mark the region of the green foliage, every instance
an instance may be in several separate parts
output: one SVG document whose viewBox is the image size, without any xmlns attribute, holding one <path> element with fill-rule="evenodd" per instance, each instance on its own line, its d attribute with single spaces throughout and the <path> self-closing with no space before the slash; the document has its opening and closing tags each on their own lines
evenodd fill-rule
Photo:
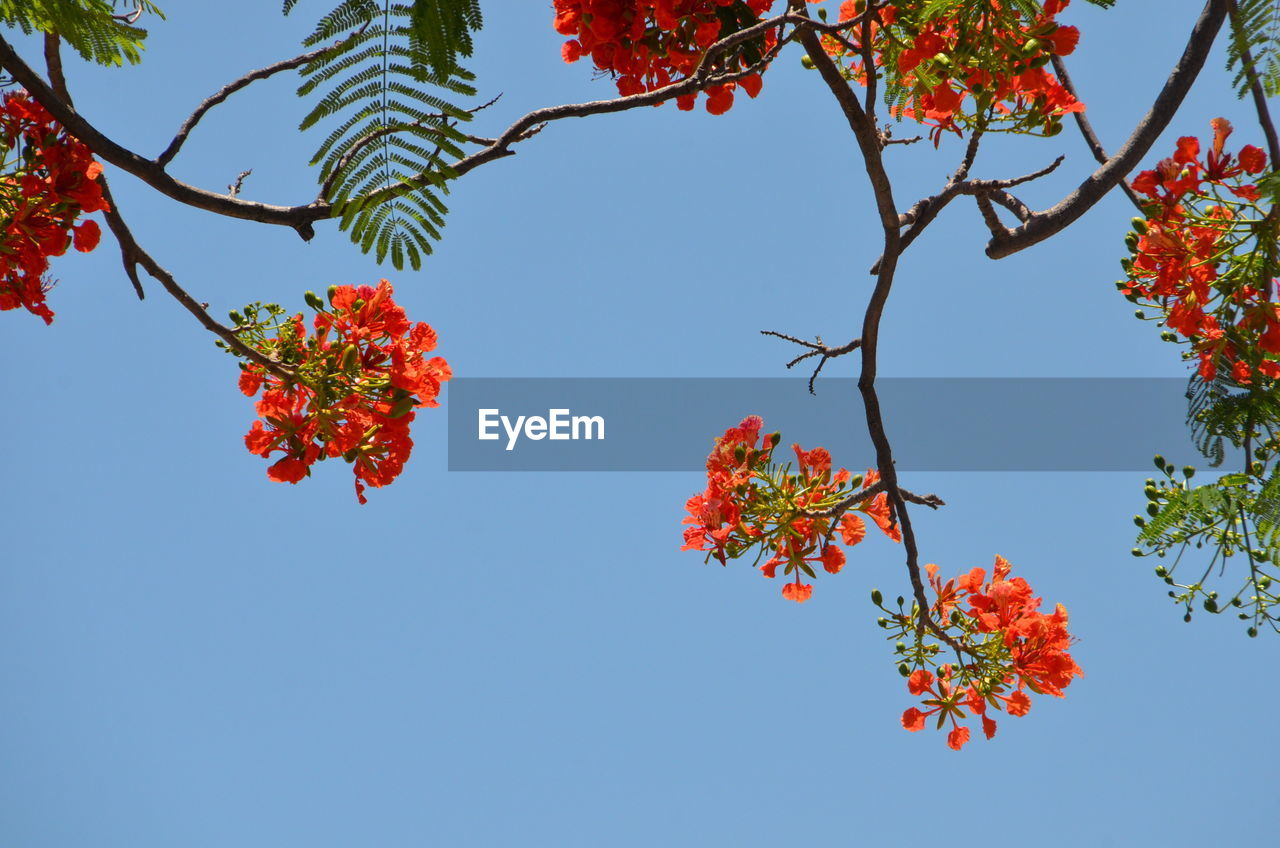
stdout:
<svg viewBox="0 0 1280 848">
<path fill-rule="evenodd" d="M 0 0 L 0 23 L 16 28 L 29 35 L 36 32 L 57 34 L 87 61 L 108 66 L 120 66 L 127 62 L 135 64 L 139 63 L 147 31 L 124 20 L 135 10 L 164 19 L 161 10 L 149 0 L 130 1 L 109 0 Z"/>
<path fill-rule="evenodd" d="M 455 174 L 449 164 L 462 156 L 466 138 L 455 126 L 471 119 L 471 114 L 445 97 L 451 95 L 473 96 L 472 75 L 458 64 L 458 58 L 472 53 L 471 31 L 480 28 L 481 20 L 477 0 L 416 1 L 412 5 L 373 0 L 345 0 L 319 21 L 304 43 L 311 47 L 341 38 L 333 49 L 303 68 L 299 96 L 322 94 L 300 126 L 304 130 L 323 122 L 335 122 L 311 161 L 319 166 L 323 198 L 331 202 L 340 225 L 365 252 L 373 251 L 379 263 L 389 258 L 398 270 L 407 262 L 416 270 L 444 226 L 446 184 Z M 285 0 L 283 10 L 288 14 L 297 0 Z"/>
<path fill-rule="evenodd" d="M 1164 558 L 1172 551 L 1177 553 L 1171 565 L 1158 565 L 1154 571 L 1170 588 L 1168 595 L 1185 609 L 1184 619 L 1190 621 L 1196 604 L 1212 614 L 1233 610 L 1240 620 L 1250 621 L 1248 633 L 1255 636 L 1263 623 L 1280 632 L 1280 619 L 1274 611 L 1278 598 L 1271 590 L 1280 559 L 1280 468 L 1272 463 L 1278 443 L 1273 438 L 1252 452 L 1247 471 L 1227 474 L 1210 483 L 1194 487 L 1190 482 L 1194 469 L 1185 467 L 1181 481 L 1175 477 L 1173 466 L 1157 455 L 1155 464 L 1165 478 L 1146 480 L 1147 516 L 1138 515 L 1133 519 L 1140 528 L 1134 555 Z M 1221 578 L 1229 561 L 1242 555 L 1249 569 L 1239 589 L 1228 599 L 1219 601 L 1219 593 L 1210 587 L 1216 567 Z M 1186 550 L 1209 548 L 1213 553 L 1202 573 L 1187 582 L 1178 582 L 1177 573 Z"/>
<path fill-rule="evenodd" d="M 1268 97 L 1280 95 L 1280 0 L 1239 0 L 1236 12 L 1231 15 L 1231 37 L 1228 42 L 1228 70 L 1236 72 L 1233 82 L 1239 97 L 1245 97 L 1250 87 L 1250 71 L 1256 74 Z M 1251 55 L 1252 63 L 1245 58 L 1246 52 Z"/>
</svg>

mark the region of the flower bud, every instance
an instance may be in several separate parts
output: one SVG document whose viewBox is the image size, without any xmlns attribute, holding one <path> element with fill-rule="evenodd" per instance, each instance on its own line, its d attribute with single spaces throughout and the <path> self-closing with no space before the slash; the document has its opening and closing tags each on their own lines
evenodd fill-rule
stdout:
<svg viewBox="0 0 1280 848">
<path fill-rule="evenodd" d="M 881 592 L 877 589 L 873 589 L 871 595 L 871 599 L 873 603 L 877 606 L 881 605 L 883 601 L 883 597 Z"/>
<path fill-rule="evenodd" d="M 1147 219 L 1136 216 L 1132 220 L 1132 228 L 1140 235 L 1145 235 L 1149 230 Z"/>
<path fill-rule="evenodd" d="M 1247 635 L 1251 638 L 1256 638 L 1258 634 L 1258 631 L 1256 627 L 1250 627 L 1247 631 Z"/>
<path fill-rule="evenodd" d="M 308 290 L 304 295 L 304 300 L 308 306 L 317 311 L 324 311 L 324 302 L 312 291 Z"/>
<path fill-rule="evenodd" d="M 1131 554 L 1135 557 L 1141 557 L 1145 555 L 1142 550 L 1136 547 L 1131 550 Z"/>
<path fill-rule="evenodd" d="M 338 290 L 338 285 L 330 285 L 327 290 L 327 297 L 330 304 L 332 304 Z"/>
<path fill-rule="evenodd" d="M 229 317 L 233 324 L 240 326 L 244 321 L 244 319 L 240 312 L 236 310 L 231 310 L 229 313 Z"/>
<path fill-rule="evenodd" d="M 389 412 L 389 417 L 394 418 L 398 418 L 402 417 L 410 411 L 414 405 L 414 399 L 413 395 L 406 395 L 393 405 Z"/>
<path fill-rule="evenodd" d="M 901 641 L 897 641 L 895 644 L 895 651 L 898 653 L 905 653 L 907 648 L 905 642 Z"/>
<path fill-rule="evenodd" d="M 1135 515 L 1133 518 L 1133 523 L 1138 527 L 1143 529 L 1146 525 L 1146 520 L 1140 515 Z"/>
<path fill-rule="evenodd" d="M 905 678 L 910 676 L 911 672 L 910 667 L 905 663 L 903 663 L 898 666 L 898 670 L 901 676 Z"/>
<path fill-rule="evenodd" d="M 1187 612 L 1184 616 L 1183 620 L 1187 623 L 1190 623 L 1192 619 L 1192 616 L 1190 612 Z"/>
<path fill-rule="evenodd" d="M 815 64 L 808 54 L 801 56 L 800 62 L 803 68 L 811 70 L 815 68 Z"/>
<path fill-rule="evenodd" d="M 342 354 L 340 366 L 342 370 L 350 372 L 357 369 L 360 361 L 358 347 L 353 344 L 349 344 L 344 350 Z"/>
<path fill-rule="evenodd" d="M 1139 237 L 1137 233 L 1131 232 L 1125 237 L 1125 244 L 1130 253 L 1136 253 L 1138 248 Z"/>
<path fill-rule="evenodd" d="M 1163 565 L 1159 565 L 1155 567 L 1155 574 L 1159 577 L 1163 578 L 1168 574 L 1167 569 Z"/>
<path fill-rule="evenodd" d="M 1210 613 L 1216 613 L 1219 611 L 1217 603 L 1214 598 L 1210 597 L 1205 599 L 1203 603 L 1203 608 Z"/>
<path fill-rule="evenodd" d="M 864 479 L 864 476 L 860 474 L 854 474 L 850 480 L 849 483 L 852 488 L 856 489 L 861 487 Z"/>
<path fill-rule="evenodd" d="M 1165 459 L 1161 454 L 1156 454 L 1153 458 L 1153 462 L 1157 469 L 1164 471 L 1166 463 Z"/>
<path fill-rule="evenodd" d="M 877 617 L 877 625 L 881 627 L 887 629 L 889 622 L 887 618 L 883 617 Z"/>
<path fill-rule="evenodd" d="M 1159 504 L 1153 502 L 1148 504 L 1147 508 L 1147 512 L 1149 516 L 1154 517 L 1158 515 L 1160 511 L 1160 507 Z"/>
<path fill-rule="evenodd" d="M 746 447 L 740 444 L 735 447 L 734 454 L 735 460 L 740 463 L 744 461 L 746 456 Z"/>
<path fill-rule="evenodd" d="M 781 438 L 780 432 L 776 431 L 767 437 L 769 445 L 776 448 L 780 442 Z"/>
</svg>

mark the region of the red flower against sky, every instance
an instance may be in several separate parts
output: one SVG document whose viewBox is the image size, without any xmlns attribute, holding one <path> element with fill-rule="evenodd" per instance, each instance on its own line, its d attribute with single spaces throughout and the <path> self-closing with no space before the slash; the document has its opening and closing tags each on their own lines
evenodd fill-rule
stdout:
<svg viewBox="0 0 1280 848">
<path fill-rule="evenodd" d="M 936 565 L 927 565 L 928 586 L 935 598 L 928 613 L 964 651 L 957 660 L 937 666 L 937 659 L 946 650 L 918 631 L 916 614 L 900 611 L 881 623 L 900 637 L 915 633 L 915 645 L 897 642 L 910 695 L 922 698 L 921 706 L 908 708 L 901 717 L 902 727 L 913 732 L 923 729 L 931 717 L 939 730 L 949 726 L 948 745 L 958 751 L 968 740 L 971 732 L 962 722 L 977 715 L 986 738 L 994 737 L 997 727 L 993 713 L 1003 711 L 1014 716 L 1024 716 L 1032 706 L 1028 692 L 1063 697 L 1065 688 L 1082 672 L 1068 652 L 1073 640 L 1067 629 L 1067 612 L 1060 603 L 1051 614 L 1039 612 L 1041 600 L 1022 577 L 1010 578 L 1011 565 L 997 555 L 991 579 L 982 568 L 975 568 L 958 578 L 942 582 Z M 872 594 L 879 605 L 879 593 Z"/>
<path fill-rule="evenodd" d="M 599 70 L 615 77 L 618 92 L 625 96 L 658 89 L 691 75 L 702 63 L 707 48 L 724 36 L 753 24 L 773 6 L 776 0 L 555 0 L 555 30 L 572 38 L 563 45 L 562 56 L 567 63 L 587 56 Z M 738 87 L 754 98 L 762 87 L 758 72 L 737 81 L 706 89 L 706 110 L 713 114 L 722 114 L 731 107 Z M 732 70 L 749 68 L 776 44 L 776 33 L 771 31 L 760 38 L 745 43 L 716 62 L 717 69 Z M 697 95 L 691 94 L 676 99 L 681 110 L 693 109 Z"/>
<path fill-rule="evenodd" d="M 47 274 L 49 257 L 61 255 L 70 247 L 82 252 L 92 251 L 100 240 L 100 227 L 92 219 L 76 223 L 82 214 L 108 209 L 97 180 L 102 169 L 86 146 L 65 132 L 42 107 L 23 92 L 9 92 L 0 105 L 0 311 L 22 307 L 51 324 L 54 315 L 44 299 L 52 283 Z"/>
<path fill-rule="evenodd" d="M 1266 153 L 1250 144 L 1234 155 L 1224 149 L 1233 127 L 1223 118 L 1212 120 L 1213 138 L 1207 152 L 1195 137 L 1180 137 L 1173 155 L 1138 175 L 1131 184 L 1134 190 L 1147 198 L 1145 219 L 1135 218 L 1136 233 L 1129 235 L 1133 258 L 1126 261 L 1129 278 L 1118 286 L 1130 300 L 1162 311 L 1167 328 L 1189 343 L 1203 379 L 1212 380 L 1224 366 L 1238 385 L 1247 386 L 1260 376 L 1271 380 L 1280 376 L 1280 305 L 1275 302 L 1274 281 L 1255 257 L 1277 239 L 1274 216 L 1259 206 L 1260 194 L 1255 182 L 1267 168 Z"/>
<path fill-rule="evenodd" d="M 859 512 L 868 516 L 891 538 L 900 542 L 900 534 L 890 515 L 887 497 L 884 492 L 859 499 L 856 493 L 867 490 L 879 480 L 874 471 L 856 477 L 844 468 L 833 471 L 832 457 L 823 447 L 807 451 L 793 444 L 796 466 L 776 464 L 772 453 L 780 441 L 780 433 L 761 437 L 762 419 L 751 415 L 718 439 L 707 461 L 707 489 L 687 500 L 683 550 L 700 550 L 723 563 L 755 550 L 757 559 L 770 556 L 759 568 L 766 578 L 776 578 L 779 566 L 794 579 L 783 585 L 782 597 L 802 603 L 812 596 L 812 584 L 802 583 L 802 577 L 816 578 L 817 565 L 830 574 L 838 574 L 846 564 L 846 553 L 833 541 L 836 535 L 847 548 L 857 545 L 866 537 L 866 525 Z"/>
<path fill-rule="evenodd" d="M 313 322 L 314 335 L 309 335 L 301 314 L 276 321 L 260 321 L 256 306 L 245 316 L 233 314 L 247 344 L 278 361 L 296 375 L 287 381 L 256 362 L 242 365 L 239 387 L 248 397 L 263 393 L 255 405 L 259 416 L 244 439 L 249 452 L 265 457 L 282 454 L 267 470 L 270 480 L 295 483 L 309 475 L 313 463 L 338 456 L 352 464 L 358 501 L 366 504 L 365 486 L 382 487 L 400 475 L 413 447 L 409 431 L 416 407 L 436 407 L 441 385 L 452 377 L 445 359 L 425 356 L 436 347 L 436 334 L 428 324 L 408 322 L 403 309 L 393 302 L 391 285 L 384 279 L 378 287 L 333 286 L 329 291 L 329 307 L 309 292 L 307 301 L 317 312 Z"/>
<path fill-rule="evenodd" d="M 940 3 L 895 3 L 878 7 L 866 27 L 855 25 L 845 34 L 844 43 L 828 35 L 823 42 L 829 54 L 844 61 L 851 77 L 865 84 L 866 76 L 861 46 L 868 35 L 878 75 L 886 77 L 894 103 L 902 97 L 894 112 L 934 127 L 932 136 L 936 142 L 944 131 L 960 132 L 962 126 L 982 125 L 987 128 L 1056 134 L 1062 116 L 1085 109 L 1046 68 L 1054 55 L 1064 56 L 1074 52 L 1080 33 L 1075 27 L 1059 25 L 1055 19 L 1070 0 L 1046 0 L 1032 16 L 1027 5 L 999 0 L 954 0 Z M 839 7 L 839 20 L 851 20 L 861 12 L 862 4 L 847 0 Z"/>
</svg>

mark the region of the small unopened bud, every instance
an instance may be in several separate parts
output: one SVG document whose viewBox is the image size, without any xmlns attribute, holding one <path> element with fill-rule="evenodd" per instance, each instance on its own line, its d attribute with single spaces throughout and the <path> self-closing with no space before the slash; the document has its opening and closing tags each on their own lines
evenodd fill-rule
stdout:
<svg viewBox="0 0 1280 848">
<path fill-rule="evenodd" d="M 1132 220 L 1132 228 L 1140 235 L 1145 235 L 1149 229 L 1147 220 L 1145 218 L 1135 216 Z"/>
<path fill-rule="evenodd" d="M 1157 565 L 1155 568 L 1155 574 L 1159 577 L 1163 578 L 1168 574 L 1167 569 L 1162 565 Z"/>
<path fill-rule="evenodd" d="M 767 437 L 769 445 L 776 448 L 780 442 L 781 438 L 781 433 L 776 431 Z"/>
<path fill-rule="evenodd" d="M 1149 516 L 1154 517 L 1158 515 L 1160 511 L 1160 505 L 1154 502 L 1147 505 L 1147 512 Z"/>
<path fill-rule="evenodd" d="M 911 673 L 909 666 L 905 663 L 901 663 L 898 667 L 899 674 L 903 677 L 909 677 Z"/>
<path fill-rule="evenodd" d="M 851 487 L 856 489 L 861 487 L 864 479 L 864 476 L 860 474 L 856 474 L 850 479 L 849 483 Z"/>
<path fill-rule="evenodd" d="M 1140 557 L 1145 556 L 1143 552 L 1140 548 L 1136 548 L 1131 549 L 1131 554 L 1135 557 Z"/>
<path fill-rule="evenodd" d="M 330 285 L 327 290 L 327 298 L 330 304 L 332 304 L 338 290 L 338 285 Z"/>
<path fill-rule="evenodd" d="M 341 360 L 341 368 L 345 371 L 354 371 L 358 366 L 360 361 L 358 348 L 355 344 L 350 344 L 344 349 Z"/>
<path fill-rule="evenodd" d="M 1247 635 L 1251 638 L 1256 638 L 1258 634 L 1258 631 L 1256 627 L 1250 627 L 1247 631 Z"/>
<path fill-rule="evenodd" d="M 1133 520 L 1134 524 L 1140 528 L 1146 527 L 1146 520 L 1140 515 L 1134 515 Z"/>
<path fill-rule="evenodd" d="M 1215 613 L 1219 612 L 1216 600 L 1212 598 L 1206 598 L 1203 604 L 1203 608 L 1210 613 Z"/>
<path fill-rule="evenodd" d="M 746 447 L 740 444 L 735 447 L 734 454 L 736 461 L 741 462 L 745 460 L 746 454 Z"/>
<path fill-rule="evenodd" d="M 877 589 L 873 589 L 871 595 L 871 599 L 874 605 L 880 606 L 883 601 L 883 597 L 881 592 Z"/>
<path fill-rule="evenodd" d="M 1126 246 L 1131 253 L 1136 253 L 1138 248 L 1139 238 L 1138 233 L 1130 232 L 1125 239 Z"/>
<path fill-rule="evenodd" d="M 1165 467 L 1166 461 L 1163 455 L 1157 454 L 1153 458 L 1153 463 L 1159 470 L 1163 471 Z"/>
<path fill-rule="evenodd" d="M 231 310 L 229 313 L 229 317 L 233 324 L 238 326 L 244 322 L 244 319 L 240 312 L 236 310 Z"/>
<path fill-rule="evenodd" d="M 800 62 L 803 68 L 811 70 L 815 68 L 815 64 L 808 54 L 801 56 Z"/>
</svg>

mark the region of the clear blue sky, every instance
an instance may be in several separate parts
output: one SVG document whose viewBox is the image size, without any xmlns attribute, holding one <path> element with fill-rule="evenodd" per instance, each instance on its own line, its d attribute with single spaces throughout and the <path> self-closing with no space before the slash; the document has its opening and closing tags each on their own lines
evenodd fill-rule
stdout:
<svg viewBox="0 0 1280 848">
<path fill-rule="evenodd" d="M 1068 605 L 1086 678 L 957 755 L 937 733 L 906 734 L 897 718 L 912 702 L 875 625 L 869 589 L 905 590 L 901 549 L 878 538 L 798 607 L 742 562 L 723 569 L 678 551 L 683 501 L 703 485 L 697 468 L 686 474 L 447 474 L 443 410 L 420 416 L 415 456 L 401 480 L 357 506 L 346 468 L 325 466 L 299 487 L 272 484 L 240 440 L 254 414 L 235 386 L 236 366 L 157 285 L 137 303 L 108 240 L 94 254 L 58 260 L 52 328 L 23 313 L 0 314 L 6 484 L 0 494 L 0 844 L 8 848 L 212 848 L 216 846 L 733 846 L 1033 842 L 1040 846 L 1250 844 L 1273 832 L 1277 783 L 1268 721 L 1277 696 L 1275 638 L 1247 639 L 1235 619 L 1202 616 L 1187 627 L 1145 562 L 1129 556 L 1144 474 L 908 474 L 906 486 L 943 495 L 949 506 L 915 519 L 925 559 L 956 573 L 1004 554 L 1045 598 Z M 302 291 L 390 277 L 412 316 L 432 323 L 457 374 L 476 376 L 779 376 L 793 351 L 756 333 L 764 327 L 844 341 L 858 332 L 877 246 L 864 178 L 852 140 L 828 94 L 791 52 L 768 74 L 762 95 L 717 118 L 667 107 L 554 125 L 511 158 L 474 171 L 454 187 L 445 241 L 420 274 L 378 268 L 329 225 L 308 245 L 290 231 L 223 219 L 172 204 L 113 170 L 117 200 L 143 243 L 217 314 L 259 298 L 302 308 Z M 1060 239 L 995 264 L 982 256 L 983 229 L 973 207 L 956 203 L 905 258 L 883 328 L 882 371 L 891 376 L 1178 376 L 1183 366 L 1113 290 L 1131 209 L 1113 196 Z M 271 3 L 169 4 L 141 67 L 106 73 L 71 61 L 68 74 L 81 110 L 124 144 L 154 155 L 195 103 L 243 71 L 290 55 L 323 2 L 300 3 L 289 20 Z M 1105 14 L 1079 1 L 1063 17 L 1084 30 L 1074 75 L 1105 143 L 1116 148 L 1167 74 L 1201 3 L 1124 0 Z M 255 85 L 206 118 L 172 171 L 216 191 L 250 167 L 245 197 L 299 203 L 315 192 L 292 78 Z M 482 95 L 505 94 L 475 125 L 491 134 L 531 107 L 612 96 L 612 84 L 561 60 L 549 2 L 490 3 L 474 63 Z M 1026 188 L 1032 205 L 1049 204 L 1092 166 L 1085 145 L 1070 131 L 1055 140 L 992 144 L 977 162 L 977 176 L 1008 177 L 1068 154 L 1060 175 Z M 1158 150 L 1226 114 L 1254 144 L 1246 110 L 1229 95 L 1219 53 Z M 890 158 L 903 205 L 943 183 L 959 151 L 897 147 Z M 826 369 L 850 375 L 854 357 Z"/>
</svg>

